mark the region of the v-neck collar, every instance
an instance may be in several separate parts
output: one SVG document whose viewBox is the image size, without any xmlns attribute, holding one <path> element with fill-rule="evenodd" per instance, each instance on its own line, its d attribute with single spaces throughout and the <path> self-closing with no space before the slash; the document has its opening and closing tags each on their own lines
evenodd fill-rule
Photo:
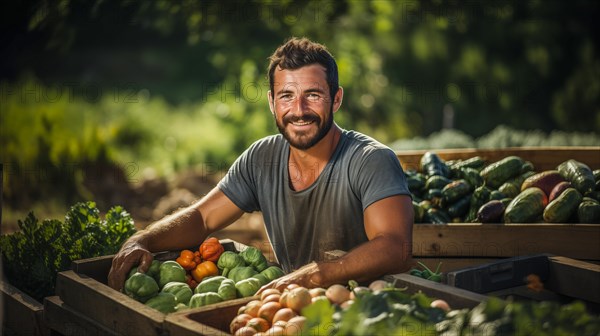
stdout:
<svg viewBox="0 0 600 336">
<path fill-rule="evenodd" d="M 334 162 L 338 157 L 342 147 L 345 142 L 347 137 L 347 133 L 345 129 L 340 128 L 340 138 L 332 154 L 323 170 L 311 185 L 304 189 L 299 191 L 293 190 L 290 184 L 289 166 L 290 148 L 290 144 L 286 140 L 286 145 L 284 151 L 284 156 L 283 161 L 285 165 L 284 170 L 286 185 L 286 190 L 293 194 L 300 194 L 308 192 L 316 187 L 324 176 L 328 175 Z"/>
</svg>

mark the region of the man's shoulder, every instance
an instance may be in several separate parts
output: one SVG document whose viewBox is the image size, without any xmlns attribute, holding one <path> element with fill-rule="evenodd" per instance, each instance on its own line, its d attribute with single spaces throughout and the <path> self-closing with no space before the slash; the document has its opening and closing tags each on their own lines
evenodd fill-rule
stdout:
<svg viewBox="0 0 600 336">
<path fill-rule="evenodd" d="M 359 152 L 364 154 L 368 154 L 374 152 L 382 150 L 387 150 L 391 151 L 390 147 L 369 136 L 354 130 L 344 130 L 344 135 L 347 139 L 348 145 L 352 152 Z"/>
<path fill-rule="evenodd" d="M 279 134 L 272 135 L 266 136 L 256 141 L 250 145 L 246 151 L 245 155 L 256 156 L 267 156 L 278 153 L 284 148 L 286 142 L 284 138 Z"/>
</svg>

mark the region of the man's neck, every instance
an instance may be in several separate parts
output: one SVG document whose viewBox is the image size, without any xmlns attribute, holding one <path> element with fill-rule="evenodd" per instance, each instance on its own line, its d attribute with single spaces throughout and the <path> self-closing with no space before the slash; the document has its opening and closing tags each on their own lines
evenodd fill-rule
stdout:
<svg viewBox="0 0 600 336">
<path fill-rule="evenodd" d="M 333 124 L 330 130 L 325 137 L 312 147 L 306 150 L 301 150 L 290 146 L 290 152 L 288 164 L 288 168 L 290 179 L 290 185 L 294 190 L 299 191 L 303 190 L 310 186 L 319 176 L 326 166 L 334 152 L 340 140 L 342 131 L 336 124 Z"/>
</svg>

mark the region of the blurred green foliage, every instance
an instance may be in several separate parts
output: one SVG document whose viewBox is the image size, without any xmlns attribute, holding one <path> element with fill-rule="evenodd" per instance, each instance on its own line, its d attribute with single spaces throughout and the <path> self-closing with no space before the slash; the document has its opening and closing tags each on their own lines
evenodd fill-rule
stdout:
<svg viewBox="0 0 600 336">
<path fill-rule="evenodd" d="M 216 1 L 42 0 L 5 2 L 0 5 L 1 36 L 0 91 L 1 161 L 17 172 L 35 171 L 37 167 L 49 167 L 45 181 L 69 191 L 65 196 L 70 204 L 86 191 L 79 188 L 86 171 L 79 166 L 101 162 L 134 163 L 143 171 L 147 168 L 166 175 L 189 166 L 211 163 L 224 170 L 251 142 L 276 131 L 267 106 L 266 58 L 289 36 L 305 36 L 327 45 L 338 61 L 341 84 L 345 90 L 344 104 L 335 119 L 342 127 L 361 131 L 387 143 L 399 146 L 486 146 L 496 144 L 498 139 L 486 140 L 490 132 L 507 144 L 548 143 L 547 136 L 520 136 L 521 129 L 550 135 L 552 144 L 583 144 L 595 141 L 600 130 L 600 35 L 594 25 L 600 13 L 600 2 L 585 0 L 562 1 L 556 0 L 496 1 L 386 0 Z M 24 192 L 23 183 L 17 185 L 5 184 L 9 196 Z M 65 173 L 64 164 L 72 164 L 76 167 Z"/>
</svg>

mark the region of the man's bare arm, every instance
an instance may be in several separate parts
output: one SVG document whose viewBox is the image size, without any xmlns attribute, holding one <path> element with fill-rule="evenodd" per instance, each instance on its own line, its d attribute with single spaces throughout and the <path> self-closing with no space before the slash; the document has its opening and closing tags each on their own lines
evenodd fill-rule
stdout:
<svg viewBox="0 0 600 336">
<path fill-rule="evenodd" d="M 140 270 L 145 271 L 149 268 L 152 258 L 151 252 L 182 249 L 199 244 L 210 234 L 223 228 L 230 224 L 240 217 L 244 213 L 227 197 L 216 187 L 207 194 L 207 195 L 197 202 L 168 216 L 138 232 L 127 240 L 113 259 L 112 265 L 108 278 L 108 285 L 116 289 L 121 289 L 123 285 L 126 275 L 132 267 L 139 265 Z"/>
<path fill-rule="evenodd" d="M 403 272 L 410 268 L 412 260 L 412 227 L 414 219 L 412 203 L 409 196 L 399 195 L 386 198 L 372 204 L 364 211 L 365 221 L 365 228 L 369 241 L 350 251 L 342 257 L 333 261 L 313 262 L 267 285 L 263 289 L 273 287 L 281 289 L 293 282 L 306 287 L 326 287 L 335 283 L 345 284 L 348 280 L 355 280 L 360 282 L 373 280 L 385 274 L 391 274 Z"/>
</svg>

